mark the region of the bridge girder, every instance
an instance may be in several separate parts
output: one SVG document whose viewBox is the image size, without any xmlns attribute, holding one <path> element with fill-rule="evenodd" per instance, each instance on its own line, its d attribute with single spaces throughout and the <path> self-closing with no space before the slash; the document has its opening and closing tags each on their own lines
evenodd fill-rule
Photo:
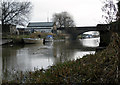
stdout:
<svg viewBox="0 0 120 85">
<path fill-rule="evenodd" d="M 108 31 L 108 28 L 100 28 L 96 26 L 92 26 L 94 27 L 76 27 L 77 31 L 78 36 L 79 35 L 85 33 L 83 32 L 96 31 L 100 31 L 98 32 L 104 31 Z"/>
</svg>

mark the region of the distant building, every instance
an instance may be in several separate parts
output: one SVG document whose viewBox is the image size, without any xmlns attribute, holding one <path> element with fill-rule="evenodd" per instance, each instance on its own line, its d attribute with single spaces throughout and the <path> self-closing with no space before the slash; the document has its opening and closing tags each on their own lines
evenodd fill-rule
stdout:
<svg viewBox="0 0 120 85">
<path fill-rule="evenodd" d="M 28 34 L 32 33 L 32 30 L 27 28 L 17 28 L 19 32 L 20 35 Z"/>
<path fill-rule="evenodd" d="M 16 29 L 16 25 L 9 24 L 5 24 L 4 27 L 2 24 L 2 32 L 5 34 L 17 34 L 18 30 Z"/>
<path fill-rule="evenodd" d="M 25 28 L 17 28 L 17 30 L 18 30 L 20 35 L 23 35 L 25 31 Z"/>
<path fill-rule="evenodd" d="M 30 22 L 27 27 L 29 30 L 30 28 L 32 32 L 33 31 L 44 32 L 49 33 L 56 33 L 57 29 L 56 28 L 56 24 L 53 22 Z"/>
</svg>

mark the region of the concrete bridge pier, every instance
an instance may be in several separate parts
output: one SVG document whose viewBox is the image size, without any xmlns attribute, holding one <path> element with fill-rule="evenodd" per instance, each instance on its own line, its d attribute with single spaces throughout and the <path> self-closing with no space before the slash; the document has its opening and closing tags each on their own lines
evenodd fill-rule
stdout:
<svg viewBox="0 0 120 85">
<path fill-rule="evenodd" d="M 111 38 L 111 32 L 107 30 L 105 31 L 99 31 L 100 33 L 100 42 L 99 46 L 101 47 L 105 47 L 109 45 Z"/>
</svg>

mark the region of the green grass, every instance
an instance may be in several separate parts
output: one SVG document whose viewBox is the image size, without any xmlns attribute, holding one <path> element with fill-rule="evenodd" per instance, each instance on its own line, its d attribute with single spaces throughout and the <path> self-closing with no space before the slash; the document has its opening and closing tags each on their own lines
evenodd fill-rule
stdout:
<svg viewBox="0 0 120 85">
<path fill-rule="evenodd" d="M 55 83 L 59 84 L 61 83 L 65 84 L 80 83 L 114 83 L 118 84 L 120 79 L 118 76 L 120 76 L 120 70 L 118 70 L 119 61 L 120 53 L 120 39 L 116 33 L 114 33 L 112 38 L 112 42 L 110 43 L 108 47 L 101 52 L 99 52 L 93 55 L 87 55 L 80 59 L 75 60 L 71 61 L 68 61 L 63 63 L 59 63 L 55 65 L 50 67 L 49 69 L 45 70 L 43 69 L 37 70 L 34 72 L 26 72 L 26 74 L 22 73 L 21 73 L 19 77 L 11 81 L 7 81 L 3 80 L 3 83 L 22 83 L 20 82 L 29 83 Z"/>
<path fill-rule="evenodd" d="M 28 35 L 9 35 L 5 34 L 7 35 L 4 34 L 2 37 L 2 38 L 11 39 L 12 39 L 14 43 L 21 43 L 23 38 L 39 38 L 38 35 L 41 35 L 41 38 L 46 38 L 48 34 L 49 35 L 53 35 L 53 36 L 55 40 L 60 39 L 65 39 L 65 36 L 67 35 L 63 34 L 58 34 L 58 35 L 51 33 L 47 33 L 35 32 L 37 33 L 33 33 Z"/>
</svg>

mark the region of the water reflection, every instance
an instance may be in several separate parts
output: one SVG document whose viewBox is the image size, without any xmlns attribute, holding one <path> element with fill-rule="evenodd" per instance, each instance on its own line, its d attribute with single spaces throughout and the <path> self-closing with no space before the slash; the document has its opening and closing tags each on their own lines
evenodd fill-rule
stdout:
<svg viewBox="0 0 120 85">
<path fill-rule="evenodd" d="M 95 51 L 85 51 L 87 52 L 83 51 L 79 51 L 81 52 L 75 52 L 74 57 L 75 60 L 81 58 L 86 55 L 89 54 L 95 54 Z M 79 55 L 79 56 L 78 57 L 78 55 Z"/>
<path fill-rule="evenodd" d="M 98 42 L 96 42 L 96 39 L 92 39 L 90 40 L 85 40 L 71 41 L 61 41 L 57 42 L 45 43 L 45 45 L 35 44 L 24 45 L 16 46 L 12 45 L 8 46 L 3 46 L 2 49 L 3 66 L 3 72 L 11 71 L 14 69 L 20 71 L 27 71 L 29 70 L 34 71 L 35 68 L 39 68 L 37 69 L 43 68 L 45 69 L 52 65 L 57 63 L 66 61 L 75 59 L 80 58 L 85 55 L 88 54 L 94 54 L 96 49 L 92 48 L 93 49 L 85 47 L 85 45 L 89 45 L 94 47 L 98 46 Z M 90 44 L 87 44 L 88 43 Z M 7 68 L 7 71 L 6 70 Z"/>
<path fill-rule="evenodd" d="M 80 39 L 81 42 L 83 46 L 90 47 L 95 47 L 99 46 L 100 41 L 100 37 L 96 38 L 91 38 L 93 39 L 89 38 L 85 39 Z"/>
</svg>

